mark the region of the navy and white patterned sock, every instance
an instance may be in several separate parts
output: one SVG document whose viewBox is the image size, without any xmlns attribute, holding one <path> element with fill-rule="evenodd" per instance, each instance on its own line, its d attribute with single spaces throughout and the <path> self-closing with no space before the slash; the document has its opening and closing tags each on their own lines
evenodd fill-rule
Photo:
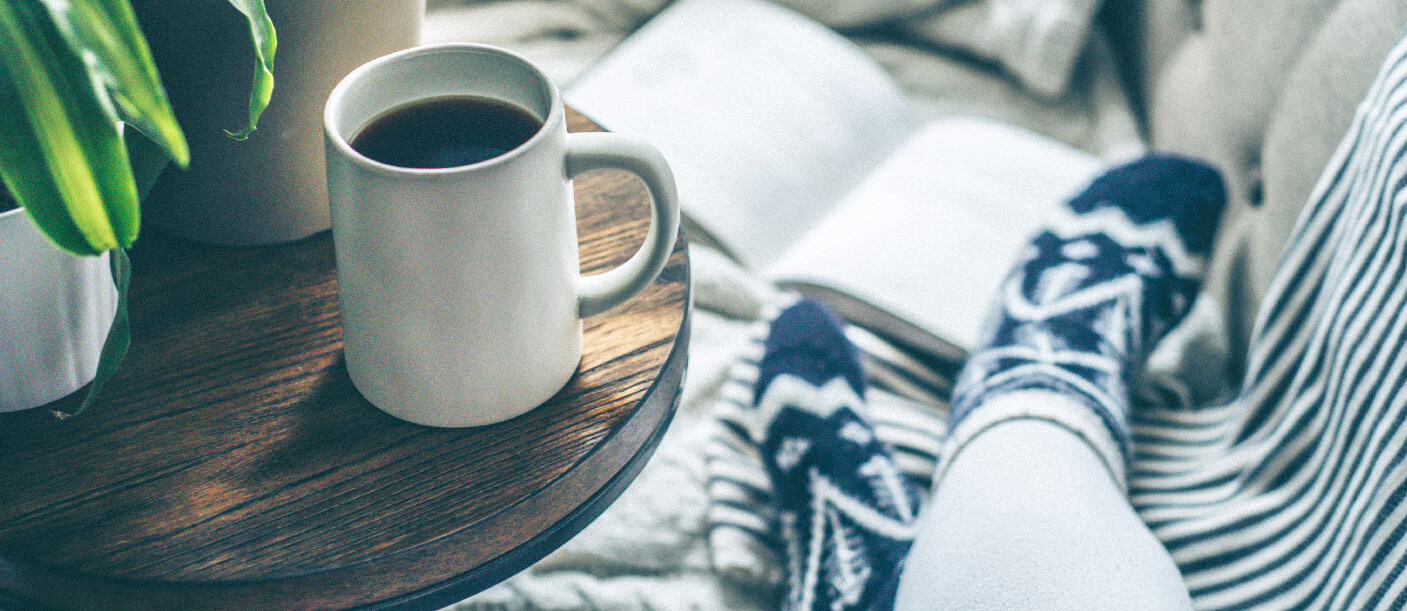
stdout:
<svg viewBox="0 0 1407 611">
<path fill-rule="evenodd" d="M 772 484 L 772 502 L 780 529 L 786 576 L 785 608 L 793 610 L 892 609 L 897 579 L 913 537 L 913 526 L 921 500 L 920 491 L 897 469 L 887 445 L 878 438 L 865 416 L 865 378 L 858 349 L 845 338 L 842 324 L 817 302 L 803 299 L 782 312 L 772 323 L 753 396 L 757 417 L 753 434 L 765 469 Z"/>
<path fill-rule="evenodd" d="M 1121 486 L 1131 452 L 1129 426 L 1130 388 L 1154 344 L 1187 313 L 1195 296 L 1226 193 L 1219 172 L 1203 163 L 1176 156 L 1152 155 L 1108 171 L 1068 202 L 1068 213 L 1031 241 L 1024 259 L 1003 286 L 996 318 L 988 324 L 984 346 L 971 354 L 955 386 L 949 422 L 951 434 L 945 452 L 949 461 L 971 437 L 1003 420 L 1035 417 L 1065 426 L 1091 443 Z M 1047 392 L 1074 400 L 1088 410 L 1070 409 L 1068 401 L 992 401 L 1020 391 Z"/>
<path fill-rule="evenodd" d="M 712 423 L 704 449 L 709 505 L 707 513 L 710 564 L 714 573 L 731 585 L 751 591 L 781 591 L 786 582 L 783 548 L 773 496 L 773 483 L 765 468 L 758 445 L 766 431 L 760 430 L 755 398 L 763 359 L 774 321 L 800 298 L 796 294 L 782 293 L 766 305 L 728 371 L 709 409 Z M 899 349 L 859 327 L 844 325 L 845 338 L 859 350 L 864 367 L 863 418 L 887 448 L 898 469 L 921 491 L 927 491 L 946 438 L 947 399 L 956 371 L 931 371 L 928 364 L 907 358 Z M 780 360 L 768 363 L 768 376 L 773 375 Z M 849 375 L 856 380 L 863 379 L 853 370 Z"/>
</svg>

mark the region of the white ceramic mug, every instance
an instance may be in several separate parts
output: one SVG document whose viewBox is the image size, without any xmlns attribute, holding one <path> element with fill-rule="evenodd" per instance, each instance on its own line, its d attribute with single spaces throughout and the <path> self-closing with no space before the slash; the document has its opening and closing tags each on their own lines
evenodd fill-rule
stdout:
<svg viewBox="0 0 1407 611">
<path fill-rule="evenodd" d="M 507 420 L 545 402 L 573 376 L 582 355 L 582 320 L 625 301 L 653 281 L 671 254 L 679 220 L 673 176 L 654 147 L 613 134 L 568 134 L 560 91 L 534 64 L 512 52 L 484 45 L 443 43 L 394 53 L 358 67 L 333 89 L 324 111 L 328 181 L 347 366 L 353 383 L 372 404 L 401 419 L 433 426 L 476 426 Z M 534 114 L 544 124 L 529 140 L 504 154 L 475 164 L 439 169 L 414 169 L 383 164 L 361 155 L 350 144 L 360 128 L 392 109 L 414 101 L 454 95 L 482 96 L 508 102 Z M 604 274 L 580 277 L 571 177 L 604 167 L 624 169 L 641 177 L 653 199 L 650 229 L 644 245 L 623 265 Z"/>
</svg>

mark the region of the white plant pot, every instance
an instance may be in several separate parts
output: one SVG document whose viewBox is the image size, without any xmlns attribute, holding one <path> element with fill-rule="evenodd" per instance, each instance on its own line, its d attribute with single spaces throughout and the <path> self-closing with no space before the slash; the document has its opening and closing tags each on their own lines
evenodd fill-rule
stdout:
<svg viewBox="0 0 1407 611">
<path fill-rule="evenodd" d="M 0 212 L 0 413 L 38 407 L 71 394 L 94 379 L 101 349 L 116 311 L 117 297 L 106 254 L 99 257 L 78 257 L 60 250 L 43 237 L 22 209 Z"/>
</svg>

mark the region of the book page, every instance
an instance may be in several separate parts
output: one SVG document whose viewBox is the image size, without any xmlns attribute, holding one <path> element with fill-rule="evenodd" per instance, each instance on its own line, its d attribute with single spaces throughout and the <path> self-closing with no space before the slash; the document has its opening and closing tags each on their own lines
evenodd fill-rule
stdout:
<svg viewBox="0 0 1407 611">
<path fill-rule="evenodd" d="M 756 0 L 682 0 L 663 11 L 579 78 L 564 94 L 566 102 L 607 129 L 645 139 L 661 150 L 676 175 L 683 212 L 724 244 L 728 252 L 757 269 L 777 259 L 894 148 L 901 143 L 911 128 L 901 91 L 885 72 L 856 46 L 825 27 L 789 9 Z"/>
<path fill-rule="evenodd" d="M 923 128 L 851 194 L 800 243 L 766 272 L 772 280 L 817 284 L 859 298 L 966 350 L 976 343 L 993 297 L 1028 241 L 1066 201 L 1089 183 L 1105 167 L 1101 160 L 1069 146 L 1020 129 L 976 119 L 948 119 Z"/>
</svg>

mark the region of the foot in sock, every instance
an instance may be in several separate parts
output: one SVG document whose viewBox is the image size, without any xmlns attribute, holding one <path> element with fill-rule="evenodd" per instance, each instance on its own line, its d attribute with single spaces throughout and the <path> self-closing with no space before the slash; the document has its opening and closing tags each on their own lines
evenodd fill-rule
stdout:
<svg viewBox="0 0 1407 611">
<path fill-rule="evenodd" d="M 782 312 L 772 324 L 753 397 L 759 415 L 759 451 L 773 486 L 773 499 L 782 532 L 787 576 L 786 609 L 891 609 L 898 576 L 913 537 L 912 526 L 919 509 L 920 493 L 894 465 L 889 450 L 866 421 L 863 399 L 865 380 L 858 351 L 843 335 L 842 324 L 818 303 L 804 299 Z"/>
<path fill-rule="evenodd" d="M 1069 397 L 1088 408 L 1099 424 L 1094 426 L 1072 425 L 1082 437 L 1113 442 L 1097 448 L 1115 473 L 1122 474 L 1131 453 L 1128 428 L 1129 389 L 1155 343 L 1186 314 L 1198 290 L 1202 268 L 1226 194 L 1218 171 L 1202 163 L 1175 156 L 1153 155 L 1110 170 L 1068 202 L 1068 213 L 1031 241 L 1025 260 L 1003 286 L 996 319 L 989 323 L 985 345 L 972 353 L 955 387 L 950 418 L 950 444 L 960 448 L 965 439 L 1005 418 L 1034 417 L 1069 424 L 1092 414 L 1075 415 L 1066 423 L 1062 415 L 1045 413 L 1001 414 L 979 409 L 998 396 L 1017 391 L 1048 391 Z M 1090 430 L 1101 425 L 1107 432 Z"/>
</svg>

